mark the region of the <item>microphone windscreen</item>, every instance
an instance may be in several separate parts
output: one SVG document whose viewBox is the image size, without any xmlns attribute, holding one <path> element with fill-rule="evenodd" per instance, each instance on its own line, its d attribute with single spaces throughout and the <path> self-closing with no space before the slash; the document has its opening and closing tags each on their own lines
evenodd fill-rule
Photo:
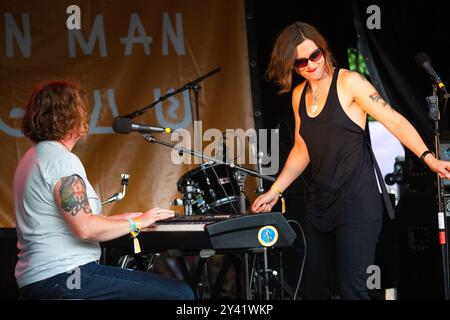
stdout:
<svg viewBox="0 0 450 320">
<path fill-rule="evenodd" d="M 115 117 L 113 121 L 113 125 L 112 127 L 115 133 L 127 134 L 131 132 L 132 124 L 132 122 L 130 118 Z"/>
<path fill-rule="evenodd" d="M 424 52 L 420 52 L 415 56 L 415 60 L 417 64 L 420 68 L 423 68 L 425 62 L 430 62 L 430 59 L 427 54 L 423 53 Z"/>
</svg>

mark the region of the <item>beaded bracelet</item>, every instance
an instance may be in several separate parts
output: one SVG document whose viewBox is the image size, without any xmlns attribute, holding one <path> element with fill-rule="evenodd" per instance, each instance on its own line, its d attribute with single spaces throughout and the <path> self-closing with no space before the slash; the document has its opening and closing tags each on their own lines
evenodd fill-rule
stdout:
<svg viewBox="0 0 450 320">
<path fill-rule="evenodd" d="M 133 219 L 129 218 L 128 221 L 130 224 L 130 233 L 134 243 L 134 253 L 136 254 L 141 252 L 141 249 L 140 244 L 138 238 L 137 238 L 140 232 L 140 228 L 138 227 L 136 223 Z"/>
</svg>

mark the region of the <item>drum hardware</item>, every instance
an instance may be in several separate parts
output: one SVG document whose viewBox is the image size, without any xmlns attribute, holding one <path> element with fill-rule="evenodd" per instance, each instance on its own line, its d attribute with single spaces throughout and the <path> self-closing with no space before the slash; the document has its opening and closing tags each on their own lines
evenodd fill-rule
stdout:
<svg viewBox="0 0 450 320">
<path fill-rule="evenodd" d="M 205 155 L 200 152 L 182 147 L 154 137 L 152 134 L 143 134 L 144 139 L 148 142 L 162 145 L 177 150 L 181 156 L 186 153 L 210 162 L 204 164 L 197 168 L 185 174 L 179 181 L 179 189 L 183 190 L 184 181 L 187 181 L 187 178 L 195 175 L 195 182 L 201 181 L 207 187 L 203 190 L 203 194 L 194 189 L 189 189 L 188 196 L 189 200 L 200 199 L 192 196 L 202 195 L 207 203 L 209 196 L 212 200 L 212 204 L 206 203 L 205 207 L 206 211 L 201 208 L 195 208 L 194 201 L 189 201 L 185 206 L 185 214 L 204 213 L 208 211 L 217 212 L 221 212 L 219 207 L 227 203 L 235 214 L 239 213 L 236 203 L 241 195 L 241 190 L 233 174 L 235 170 L 261 179 L 273 182 L 275 178 L 265 175 L 253 170 L 232 163 L 228 163 Z M 220 184 L 218 180 L 225 177 L 230 178 L 230 184 Z M 201 200 L 196 203 L 202 204 Z"/>
<path fill-rule="evenodd" d="M 141 254 L 135 255 L 137 254 L 131 255 L 127 254 L 120 257 L 117 263 L 120 268 L 125 269 L 136 269 L 142 271 L 148 272 L 152 272 L 161 255 L 160 253 L 154 253 L 150 254 Z"/>
<path fill-rule="evenodd" d="M 258 152 L 257 155 L 258 170 L 260 174 L 263 174 L 262 162 L 264 154 L 263 152 Z M 263 179 L 259 178 L 258 179 L 258 186 L 256 192 L 259 196 L 260 195 L 264 193 Z"/>
<path fill-rule="evenodd" d="M 246 202 L 247 199 L 245 186 L 245 182 L 247 175 L 247 174 L 236 170 L 234 174 L 239 186 L 239 206 L 240 210 L 239 212 L 240 214 L 244 214 L 247 212 L 246 207 L 247 203 Z"/>
<path fill-rule="evenodd" d="M 205 210 L 205 201 L 203 200 L 202 191 L 192 179 L 188 179 L 184 185 L 178 184 L 178 188 L 183 196 L 182 204 L 184 208 L 185 215 L 192 215 L 199 211 L 203 213 Z"/>
<path fill-rule="evenodd" d="M 106 204 L 111 202 L 120 201 L 125 197 L 126 193 L 126 188 L 128 184 L 130 175 L 126 174 L 121 174 L 121 178 L 122 192 L 117 193 L 112 196 L 106 200 L 101 203 L 102 207 L 105 203 Z"/>
</svg>

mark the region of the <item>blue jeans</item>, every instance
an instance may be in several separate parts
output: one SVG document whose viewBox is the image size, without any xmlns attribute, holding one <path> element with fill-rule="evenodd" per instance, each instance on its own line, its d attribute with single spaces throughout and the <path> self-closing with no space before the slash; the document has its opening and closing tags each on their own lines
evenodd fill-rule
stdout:
<svg viewBox="0 0 450 320">
<path fill-rule="evenodd" d="M 101 265 L 92 262 L 75 269 L 74 271 L 56 275 L 50 278 L 24 286 L 20 289 L 24 298 L 29 299 L 88 299 L 107 300 L 112 299 L 129 300 L 190 300 L 194 299 L 194 294 L 190 287 L 184 282 L 155 274 Z"/>
</svg>

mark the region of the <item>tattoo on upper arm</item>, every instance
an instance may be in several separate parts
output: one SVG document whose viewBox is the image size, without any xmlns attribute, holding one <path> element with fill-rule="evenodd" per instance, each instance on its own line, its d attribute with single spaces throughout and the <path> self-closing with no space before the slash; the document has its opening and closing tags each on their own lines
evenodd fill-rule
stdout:
<svg viewBox="0 0 450 320">
<path fill-rule="evenodd" d="M 384 107 L 388 106 L 391 110 L 393 110 L 386 101 L 382 98 L 378 92 L 376 92 L 369 96 L 369 98 L 375 103 L 379 103 Z"/>
<path fill-rule="evenodd" d="M 83 180 L 79 175 L 73 175 L 68 177 L 63 177 L 61 180 L 61 184 L 59 194 L 60 196 L 61 206 L 64 211 L 74 216 L 80 211 L 83 210 L 84 213 L 88 214 L 92 213 L 91 208 L 90 208 L 86 191 L 86 186 Z"/>
</svg>

